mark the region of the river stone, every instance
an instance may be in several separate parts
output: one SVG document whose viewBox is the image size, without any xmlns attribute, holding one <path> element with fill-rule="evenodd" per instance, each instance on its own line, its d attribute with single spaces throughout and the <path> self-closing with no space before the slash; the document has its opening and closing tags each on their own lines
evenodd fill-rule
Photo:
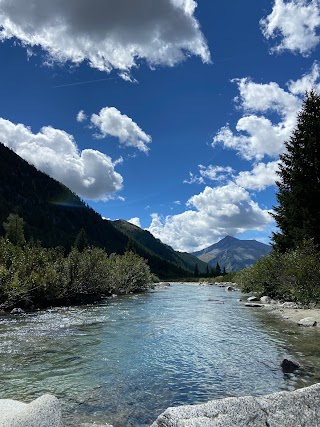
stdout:
<svg viewBox="0 0 320 427">
<path fill-rule="evenodd" d="M 263 307 L 263 304 L 255 303 L 245 303 L 245 306 L 248 307 Z"/>
<path fill-rule="evenodd" d="M 260 301 L 264 304 L 270 304 L 271 302 L 271 298 L 268 296 L 262 296 L 260 299 Z"/>
<path fill-rule="evenodd" d="M 53 395 L 46 394 L 28 404 L 9 399 L 0 400 L 0 427 L 63 427 L 61 409 L 59 401 Z"/>
<path fill-rule="evenodd" d="M 300 364 L 294 360 L 288 359 L 285 358 L 281 363 L 281 367 L 283 372 L 287 373 L 291 373 L 295 371 L 296 369 L 300 368 Z"/>
<path fill-rule="evenodd" d="M 307 317 L 302 319 L 298 322 L 299 327 L 300 326 L 316 326 L 317 324 L 316 320 L 314 318 L 310 317 Z"/>
<path fill-rule="evenodd" d="M 262 397 L 251 397 L 227 398 L 219 400 L 214 400 L 204 404 L 183 406 L 168 409 L 158 417 L 151 427 L 267 427 L 319 427 L 320 411 L 320 383 L 313 386 L 291 392 L 280 392 L 270 395 Z"/>
<path fill-rule="evenodd" d="M 10 314 L 25 314 L 25 311 L 23 309 L 19 308 L 15 308 L 11 310 Z"/>
<path fill-rule="evenodd" d="M 250 296 L 252 297 L 248 297 L 247 300 L 248 302 L 259 301 L 259 298 L 255 296 Z"/>
</svg>

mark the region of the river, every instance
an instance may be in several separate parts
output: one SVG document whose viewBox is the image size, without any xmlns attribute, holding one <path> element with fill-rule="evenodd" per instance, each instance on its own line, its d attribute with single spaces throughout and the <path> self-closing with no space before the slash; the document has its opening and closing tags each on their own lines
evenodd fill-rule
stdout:
<svg viewBox="0 0 320 427">
<path fill-rule="evenodd" d="M 111 423 L 116 427 L 148 427 L 167 406 L 205 402 L 210 399 L 251 394 L 260 395 L 281 390 L 290 390 L 320 382 L 319 329 L 300 328 L 285 323 L 260 309 L 248 308 L 238 301 L 239 292 L 226 292 L 222 287 L 176 284 L 170 287 L 141 294 L 118 297 L 96 305 L 42 311 L 24 316 L 10 316 L 0 317 L 0 365 L 1 369 L 0 398 L 11 398 L 28 402 L 45 393 L 51 393 L 61 399 L 67 426 L 78 427 L 81 422 Z M 284 356 L 292 357 L 303 363 L 304 369 L 294 374 L 283 374 L 279 366 Z"/>
</svg>

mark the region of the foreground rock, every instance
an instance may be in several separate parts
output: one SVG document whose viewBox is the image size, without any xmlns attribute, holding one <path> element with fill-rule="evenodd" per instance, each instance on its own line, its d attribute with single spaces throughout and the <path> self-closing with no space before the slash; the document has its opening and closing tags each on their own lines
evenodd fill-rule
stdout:
<svg viewBox="0 0 320 427">
<path fill-rule="evenodd" d="M 168 409 L 162 414 L 158 418 L 150 427 L 267 427 L 320 427 L 320 383 L 313 386 L 292 392 L 281 392 L 266 396 L 260 397 L 250 397 L 229 398 L 211 401 L 205 404 L 184 406 Z"/>
<path fill-rule="evenodd" d="M 59 401 L 54 396 L 46 394 L 28 404 L 8 399 L 0 400 L 0 427 L 63 427 L 61 409 Z"/>
<path fill-rule="evenodd" d="M 299 326 L 305 326 L 309 327 L 310 326 L 312 327 L 317 325 L 317 323 L 315 319 L 311 317 L 308 317 L 301 319 L 298 323 Z"/>
</svg>

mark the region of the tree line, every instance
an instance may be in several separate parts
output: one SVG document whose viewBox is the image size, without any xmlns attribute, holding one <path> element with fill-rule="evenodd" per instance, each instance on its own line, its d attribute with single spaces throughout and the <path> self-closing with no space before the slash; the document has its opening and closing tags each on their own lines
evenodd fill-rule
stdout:
<svg viewBox="0 0 320 427">
<path fill-rule="evenodd" d="M 235 278 L 245 291 L 255 291 L 259 293 L 285 299 L 291 299 L 303 303 L 320 302 L 320 96 L 313 90 L 306 93 L 302 108 L 297 117 L 297 124 L 289 140 L 285 142 L 286 151 L 280 155 L 280 162 L 277 185 L 277 197 L 278 205 L 274 207 L 273 215 L 279 230 L 272 234 L 273 249 L 270 255 L 260 260 L 253 266 L 238 273 Z"/>
<path fill-rule="evenodd" d="M 44 248 L 41 243 L 30 239 L 27 243 L 24 234 L 24 220 L 15 214 L 10 214 L 3 226 L 5 230 L 5 236 L 0 238 L 0 308 L 5 309 L 10 309 L 17 306 L 29 309 L 59 305 L 82 303 L 98 300 L 108 295 L 142 291 L 150 288 L 157 278 L 152 274 L 146 261 L 131 250 L 126 251 L 123 255 L 113 254 L 109 255 L 101 248 L 89 246 L 86 237 L 84 230 L 80 231 L 71 250 L 66 254 L 65 248 L 61 247 L 53 248 Z"/>
</svg>

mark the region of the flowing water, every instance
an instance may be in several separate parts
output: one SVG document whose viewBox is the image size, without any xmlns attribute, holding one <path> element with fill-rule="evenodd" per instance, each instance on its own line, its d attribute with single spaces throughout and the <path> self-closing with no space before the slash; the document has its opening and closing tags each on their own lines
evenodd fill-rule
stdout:
<svg viewBox="0 0 320 427">
<path fill-rule="evenodd" d="M 74 427 L 79 426 L 81 422 L 111 423 L 116 427 L 149 426 L 161 412 L 169 406 L 205 402 L 210 399 L 251 394 L 259 395 L 281 390 L 290 390 L 315 383 L 320 381 L 319 329 L 299 328 L 292 325 L 284 327 L 284 322 L 257 309 L 248 308 L 238 301 L 238 292 L 227 292 L 219 287 L 177 284 L 165 289 L 159 289 L 143 294 L 119 297 L 97 305 L 65 309 L 55 309 L 24 316 L 8 316 L 0 318 L 0 398 L 11 398 L 28 402 L 45 393 L 52 393 L 62 400 L 66 425 Z M 288 355 L 301 362 L 305 368 L 295 374 L 283 374 L 279 365 L 283 357 Z"/>
</svg>

